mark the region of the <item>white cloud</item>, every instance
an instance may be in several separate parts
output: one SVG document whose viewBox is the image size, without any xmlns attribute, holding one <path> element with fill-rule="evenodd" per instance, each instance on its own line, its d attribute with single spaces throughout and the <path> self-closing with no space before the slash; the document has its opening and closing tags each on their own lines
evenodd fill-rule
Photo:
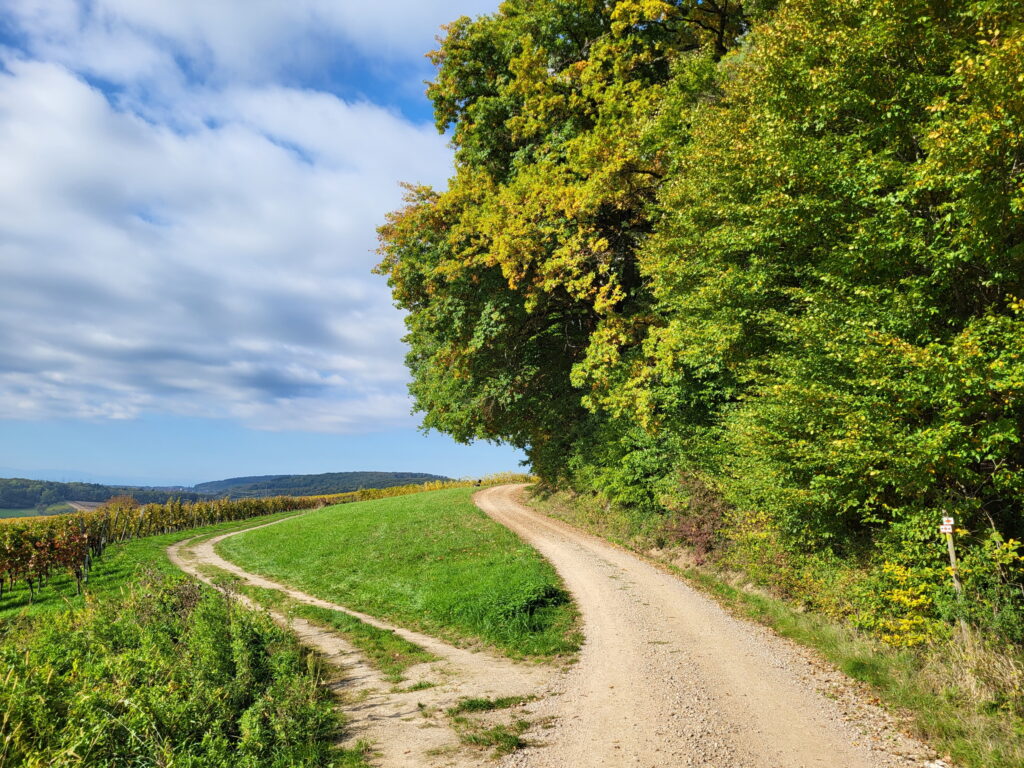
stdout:
<svg viewBox="0 0 1024 768">
<path fill-rule="evenodd" d="M 0 10 L 0 371 L 0 418 L 130 419 L 146 412 L 233 418 L 266 429 L 358 431 L 409 422 L 400 319 L 382 279 L 371 275 L 376 226 L 400 201 L 399 179 L 443 184 L 451 159 L 442 137 L 375 103 L 342 100 L 335 93 L 366 93 L 368 83 L 338 81 L 339 73 L 391 82 L 392 93 L 369 93 L 373 100 L 399 104 L 424 76 L 424 56 L 441 24 L 461 15 L 491 12 L 495 0 L 401 0 L 386 6 L 335 0 L 8 0 Z"/>
<path fill-rule="evenodd" d="M 493 12 L 498 4 L 493 0 L 393 0 L 387 4 L 360 2 L 353 0 L 90 0 L 6 0 L 6 12 L 31 43 L 32 54 L 123 83 L 156 75 L 164 77 L 175 68 L 174 55 L 186 59 L 194 73 L 221 78 L 272 78 L 286 68 L 311 67 L 351 55 L 379 61 L 414 60 L 432 48 L 441 26 L 460 16 Z"/>
<path fill-rule="evenodd" d="M 225 85 L 175 93 L 174 100 L 155 107 L 185 118 L 166 125 L 111 100 L 61 63 L 8 57 L 0 78 L 0 296 L 0 418 L 132 418 L 146 411 L 233 418 L 260 428 L 355 432 L 408 422 L 401 321 L 381 277 L 372 276 L 374 228 L 400 200 L 399 179 L 443 184 L 450 161 L 443 137 L 372 104 L 349 104 L 330 94 L 266 84 Z M 155 15 L 130 21 L 168 34 L 193 34 L 182 22 Z M 46 19 L 49 0 L 36 6 L 36 24 L 58 38 L 70 10 Z"/>
</svg>

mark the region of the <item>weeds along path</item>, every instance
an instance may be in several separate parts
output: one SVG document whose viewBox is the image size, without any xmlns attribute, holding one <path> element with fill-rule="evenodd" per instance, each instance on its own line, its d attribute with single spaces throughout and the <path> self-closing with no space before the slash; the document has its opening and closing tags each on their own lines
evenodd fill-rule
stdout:
<svg viewBox="0 0 1024 768">
<path fill-rule="evenodd" d="M 410 681 L 400 688 L 389 682 L 340 634 L 297 617 L 288 617 L 277 611 L 268 611 L 276 621 L 291 628 L 303 644 L 321 653 L 341 674 L 337 686 L 345 701 L 344 710 L 348 719 L 346 745 L 362 740 L 371 742 L 374 754 L 370 762 L 389 768 L 465 768 L 495 764 L 487 751 L 464 749 L 443 712 L 465 697 L 500 697 L 532 694 L 545 688 L 551 676 L 560 674 L 547 665 L 519 663 L 493 654 L 454 647 L 432 637 L 398 627 L 246 571 L 219 556 L 214 549 L 220 540 L 266 526 L 256 526 L 202 540 L 187 540 L 168 547 L 169 559 L 184 571 L 211 585 L 210 566 L 229 572 L 251 585 L 280 591 L 296 601 L 349 614 L 372 626 L 391 631 L 437 656 L 439 661 L 419 664 L 406 671 Z M 409 691 L 411 683 L 428 682 L 434 687 Z M 263 609 L 241 594 L 236 597 L 253 609 Z"/>
<path fill-rule="evenodd" d="M 887 714 L 863 700 L 838 672 L 815 660 L 813 655 L 763 628 L 737 619 L 685 583 L 621 549 L 529 509 L 519 501 L 523 486 L 500 486 L 480 491 L 473 499 L 492 518 L 513 530 L 551 561 L 573 595 L 584 620 L 585 643 L 578 664 L 557 684 L 558 693 L 540 702 L 537 713 L 554 716 L 555 728 L 535 737 L 544 743 L 507 757 L 504 765 L 543 768 L 637 766 L 652 768 L 703 766 L 718 768 L 867 768 L 936 765 L 928 748 L 899 734 Z"/>
</svg>

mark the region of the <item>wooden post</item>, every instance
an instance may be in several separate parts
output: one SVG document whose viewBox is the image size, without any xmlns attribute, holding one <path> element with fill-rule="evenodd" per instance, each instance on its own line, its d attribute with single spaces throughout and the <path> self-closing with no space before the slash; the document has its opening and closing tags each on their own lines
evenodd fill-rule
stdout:
<svg viewBox="0 0 1024 768">
<path fill-rule="evenodd" d="M 954 520 L 950 517 L 944 517 L 940 531 L 945 534 L 953 584 L 958 603 L 963 607 L 963 587 L 958 574 L 958 566 L 953 535 Z M 961 641 L 966 645 L 970 640 L 969 627 L 962 616 L 958 619 Z"/>
<path fill-rule="evenodd" d="M 945 535 L 950 563 L 952 577 L 954 588 L 957 594 L 958 598 L 962 600 L 963 594 L 963 587 L 958 575 L 958 564 L 955 549 L 954 539 L 952 533 L 946 533 Z"/>
</svg>

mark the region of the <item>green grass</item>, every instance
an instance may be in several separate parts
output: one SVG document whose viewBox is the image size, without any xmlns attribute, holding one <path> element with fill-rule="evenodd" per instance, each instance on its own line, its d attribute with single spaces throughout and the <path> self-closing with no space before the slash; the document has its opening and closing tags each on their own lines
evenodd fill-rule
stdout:
<svg viewBox="0 0 1024 768">
<path fill-rule="evenodd" d="M 18 584 L 13 591 L 5 591 L 0 600 L 0 619 L 8 619 L 18 615 L 34 615 L 84 606 L 86 595 L 97 598 L 119 593 L 127 583 L 131 582 L 142 567 L 165 573 L 177 573 L 178 569 L 168 560 L 165 550 L 170 544 L 199 535 L 211 535 L 245 528 L 297 514 L 293 512 L 283 512 L 274 515 L 238 521 L 234 521 L 156 536 L 147 537 L 109 546 L 101 557 L 94 562 L 83 595 L 77 595 L 74 578 L 65 573 L 55 573 L 47 587 L 37 593 L 35 600 L 30 603 L 30 592 L 24 584 Z"/>
<path fill-rule="evenodd" d="M 11 508 L 0 508 L 0 519 L 8 518 L 31 517 L 41 514 L 34 508 L 15 509 Z"/>
<path fill-rule="evenodd" d="M 551 566 L 538 553 L 505 528 L 490 520 L 470 501 L 474 488 L 461 488 L 325 508 L 275 526 L 232 537 L 218 544 L 219 553 L 246 569 L 294 586 L 308 593 L 384 619 L 454 641 L 481 641 L 514 656 L 550 657 L 575 651 L 579 644 L 574 608 Z"/>
<path fill-rule="evenodd" d="M 489 725 L 466 715 L 478 715 L 520 706 L 533 699 L 533 696 L 507 696 L 493 699 L 489 698 L 468 698 L 461 701 L 455 706 L 445 711 L 461 742 L 470 746 L 493 747 L 493 756 L 497 757 L 512 753 L 528 744 L 520 737 L 531 726 L 528 720 L 516 718 L 508 722 Z"/>
<path fill-rule="evenodd" d="M 487 728 L 469 731 L 460 736 L 463 743 L 476 746 L 489 746 L 494 748 L 493 756 L 498 757 L 509 754 L 527 745 L 521 736 L 529 727 L 529 721 L 518 719 L 508 724 L 501 724 Z"/>
<path fill-rule="evenodd" d="M 524 704 L 533 699 L 531 696 L 508 696 L 494 699 L 488 698 L 469 698 L 461 700 L 457 705 L 448 709 L 447 714 L 453 716 L 465 713 L 490 711 L 508 708 Z"/>
<path fill-rule="evenodd" d="M 298 765 L 343 768 L 369 768 L 370 746 L 363 741 L 345 749 L 335 745 L 344 719 L 323 684 L 327 671 L 317 657 L 299 648 L 293 637 L 256 612 L 236 610 L 182 574 L 165 555 L 168 545 L 193 537 L 206 538 L 297 514 L 283 513 L 139 539 L 110 547 L 94 565 L 85 596 L 76 595 L 74 581 L 61 575 L 32 605 L 27 604 L 27 589 L 18 590 L 0 601 L 0 661 L 8 661 L 9 674 L 0 677 L 0 719 L 12 726 L 0 756 L 0 766 L 20 764 L 18 749 L 30 751 L 33 765 L 41 760 L 58 767 L 82 764 L 81 751 L 87 748 L 89 764 L 164 764 L 170 755 L 195 765 Z M 196 594 L 215 608 L 200 631 L 191 626 L 179 640 L 172 637 L 167 626 L 192 612 Z M 256 684 L 269 688 L 261 696 Z"/>
<path fill-rule="evenodd" d="M 234 574 L 214 567 L 207 567 L 204 571 L 234 591 L 246 596 L 264 607 L 302 618 L 312 623 L 334 631 L 343 636 L 363 653 L 372 666 L 381 671 L 390 682 L 397 683 L 405 680 L 405 673 L 409 668 L 418 664 L 437 660 L 436 656 L 389 630 L 377 628 L 343 612 L 306 604 L 292 599 L 280 591 L 247 584 Z"/>
<path fill-rule="evenodd" d="M 0 762 L 1 766 L 104 766 L 185 765 L 212 768 L 299 766 L 328 768 L 333 765 L 364 766 L 362 750 L 341 750 L 335 746 L 344 720 L 323 680 L 328 671 L 316 656 L 300 648 L 294 637 L 274 624 L 265 614 L 246 610 L 183 575 L 167 576 L 151 571 L 129 585 L 123 593 L 90 603 L 85 609 L 15 620 L 0 628 L 0 722 L 4 724 Z"/>
</svg>

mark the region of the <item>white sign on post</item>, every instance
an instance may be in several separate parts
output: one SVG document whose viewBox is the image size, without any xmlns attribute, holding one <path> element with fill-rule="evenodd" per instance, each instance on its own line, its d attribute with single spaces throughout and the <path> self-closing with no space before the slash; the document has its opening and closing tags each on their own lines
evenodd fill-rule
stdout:
<svg viewBox="0 0 1024 768">
<path fill-rule="evenodd" d="M 943 525 L 947 525 L 951 526 L 954 525 L 954 518 L 952 517 L 943 517 L 942 522 Z"/>
<path fill-rule="evenodd" d="M 953 526 L 950 524 L 944 524 L 940 526 L 940 532 L 946 534 L 953 534 Z"/>
</svg>

